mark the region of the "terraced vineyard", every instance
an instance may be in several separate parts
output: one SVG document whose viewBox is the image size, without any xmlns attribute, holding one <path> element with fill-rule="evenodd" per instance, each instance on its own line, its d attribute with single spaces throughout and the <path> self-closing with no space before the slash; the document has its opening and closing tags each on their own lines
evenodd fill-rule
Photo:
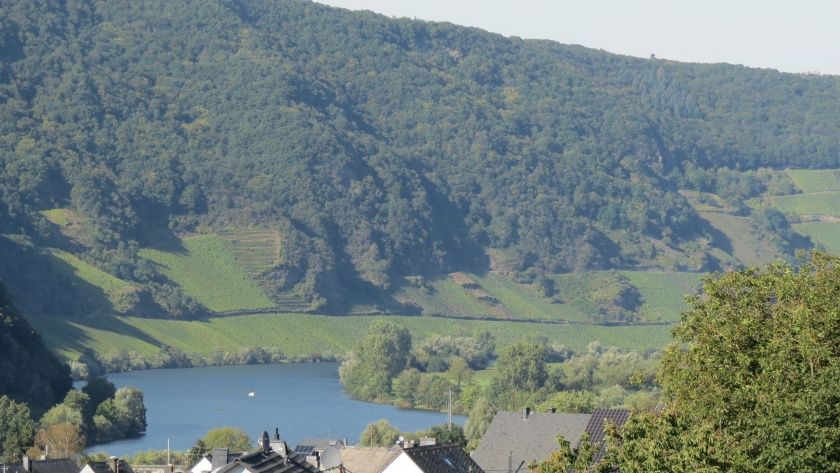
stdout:
<svg viewBox="0 0 840 473">
<path fill-rule="evenodd" d="M 651 321 L 677 322 L 680 318 L 680 314 L 688 308 L 683 296 L 696 294 L 700 287 L 700 279 L 704 274 L 683 272 L 659 272 L 621 271 L 639 291 L 643 300 L 639 313 L 641 319 Z"/>
<path fill-rule="evenodd" d="M 200 235 L 181 239 L 182 248 L 143 249 L 139 252 L 141 256 L 154 262 L 165 275 L 180 286 L 183 290 L 212 311 L 220 312 L 249 309 L 271 308 L 274 304 L 238 263 L 224 241 L 216 235 Z"/>
<path fill-rule="evenodd" d="M 311 308 L 309 303 L 301 297 L 292 293 L 279 291 L 266 272 L 281 262 L 282 255 L 281 250 L 282 239 L 278 232 L 269 230 L 245 229 L 222 231 L 217 234 L 224 240 L 237 262 L 248 275 L 274 303 L 277 310 L 283 312 L 305 312 Z"/>
<path fill-rule="evenodd" d="M 786 172 L 803 193 L 810 193 L 832 191 L 840 191 L 840 170 L 789 170 Z"/>
</svg>

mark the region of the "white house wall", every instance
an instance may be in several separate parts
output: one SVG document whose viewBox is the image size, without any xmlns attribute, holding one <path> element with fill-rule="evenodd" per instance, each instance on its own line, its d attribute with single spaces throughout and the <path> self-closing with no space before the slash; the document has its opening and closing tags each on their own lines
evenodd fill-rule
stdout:
<svg viewBox="0 0 840 473">
<path fill-rule="evenodd" d="M 401 452 L 381 473 L 424 473 L 405 452 Z"/>
<path fill-rule="evenodd" d="M 203 457 L 190 469 L 190 473 L 209 473 L 212 469 L 212 463 L 207 457 Z"/>
</svg>

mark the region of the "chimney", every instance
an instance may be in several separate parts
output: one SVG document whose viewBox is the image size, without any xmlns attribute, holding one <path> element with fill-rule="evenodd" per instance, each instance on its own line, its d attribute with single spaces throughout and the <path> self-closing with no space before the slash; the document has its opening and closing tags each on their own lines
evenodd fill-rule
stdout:
<svg viewBox="0 0 840 473">
<path fill-rule="evenodd" d="M 261 437 L 260 441 L 260 445 L 263 453 L 267 453 L 271 450 L 270 445 L 270 441 L 269 436 L 267 431 L 264 431 Z"/>
<path fill-rule="evenodd" d="M 419 440 L 419 445 L 417 445 L 421 447 L 426 446 L 434 446 L 438 443 L 436 438 L 432 437 L 421 437 Z"/>
<path fill-rule="evenodd" d="M 30 459 L 27 455 L 23 455 L 22 460 L 22 464 L 24 471 L 31 473 L 32 473 L 32 463 Z"/>
<path fill-rule="evenodd" d="M 225 448 L 213 448 L 211 455 L 211 471 L 214 471 L 228 463 L 229 453 L 229 449 Z"/>
<path fill-rule="evenodd" d="M 111 456 L 109 459 L 109 465 L 112 472 L 116 473 L 120 473 L 120 462 L 117 456 Z"/>
<path fill-rule="evenodd" d="M 269 443 L 269 448 L 282 456 L 285 456 L 289 453 L 287 447 L 286 442 L 280 438 L 279 428 L 275 428 L 274 438 Z"/>
<path fill-rule="evenodd" d="M 522 411 L 522 421 L 527 420 L 531 413 L 531 408 L 529 407 L 525 407 Z"/>
</svg>

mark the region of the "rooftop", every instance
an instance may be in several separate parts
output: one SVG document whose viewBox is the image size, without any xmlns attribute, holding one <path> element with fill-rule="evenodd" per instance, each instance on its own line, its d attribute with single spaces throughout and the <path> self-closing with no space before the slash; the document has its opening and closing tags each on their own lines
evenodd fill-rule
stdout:
<svg viewBox="0 0 840 473">
<path fill-rule="evenodd" d="M 472 458 L 486 471 L 500 470 L 507 471 L 510 466 L 515 471 L 527 471 L 527 464 L 533 461 L 543 461 L 558 448 L 557 436 L 561 435 L 573 445 L 577 445 L 591 418 L 592 414 L 544 413 L 531 412 L 526 416 L 521 412 L 511 412 L 503 411 L 496 414 L 476 449 L 472 454 Z"/>
</svg>

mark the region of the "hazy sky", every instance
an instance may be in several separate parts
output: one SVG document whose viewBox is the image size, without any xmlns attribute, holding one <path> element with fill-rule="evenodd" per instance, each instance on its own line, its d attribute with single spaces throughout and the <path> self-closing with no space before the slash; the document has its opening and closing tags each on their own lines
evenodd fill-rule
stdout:
<svg viewBox="0 0 840 473">
<path fill-rule="evenodd" d="M 548 39 L 642 57 L 655 53 L 657 57 L 692 62 L 725 62 L 756 67 L 768 67 L 791 72 L 819 72 L 825 74 L 840 74 L 840 0 L 573 0 L 316 0 L 321 3 L 352 9 L 370 10 L 390 16 L 424 19 L 477 27 L 509 36 Z"/>
</svg>

